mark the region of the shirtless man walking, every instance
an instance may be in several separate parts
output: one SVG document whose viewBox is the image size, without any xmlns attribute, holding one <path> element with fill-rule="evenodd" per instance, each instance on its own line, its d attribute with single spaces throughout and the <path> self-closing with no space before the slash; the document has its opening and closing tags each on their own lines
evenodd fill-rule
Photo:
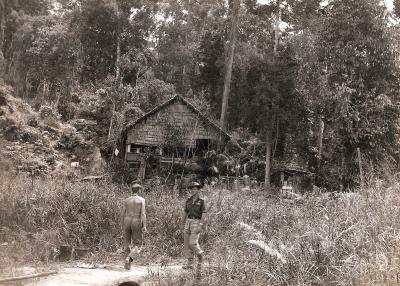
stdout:
<svg viewBox="0 0 400 286">
<path fill-rule="evenodd" d="M 121 213 L 121 223 L 123 228 L 124 234 L 124 250 L 127 255 L 125 262 L 125 268 L 130 270 L 130 264 L 133 260 L 134 251 L 139 252 L 138 246 L 142 246 L 143 236 L 143 232 L 146 232 L 146 218 L 145 203 L 145 199 L 139 196 L 137 193 L 143 187 L 138 184 L 134 184 L 131 189 L 132 189 L 133 196 L 130 197 L 124 200 Z M 135 246 L 131 249 L 130 247 L 131 243 Z"/>
</svg>

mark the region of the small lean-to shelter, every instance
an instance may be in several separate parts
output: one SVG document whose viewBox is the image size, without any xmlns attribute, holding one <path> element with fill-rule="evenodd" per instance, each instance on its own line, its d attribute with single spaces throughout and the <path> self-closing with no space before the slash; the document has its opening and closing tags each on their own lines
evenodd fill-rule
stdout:
<svg viewBox="0 0 400 286">
<path fill-rule="evenodd" d="M 314 174 L 308 171 L 308 169 L 305 163 L 295 158 L 290 160 L 278 160 L 274 163 L 272 173 L 274 183 L 281 188 L 288 187 L 292 189 L 296 192 L 302 192 L 312 190 L 312 187 L 314 178 Z"/>
<path fill-rule="evenodd" d="M 230 139 L 230 135 L 223 131 L 219 126 L 204 115 L 195 107 L 182 97 L 178 95 L 158 106 L 129 125 L 128 124 L 125 151 L 125 159 L 128 164 L 129 168 L 138 172 L 138 179 L 144 179 L 147 165 L 157 168 L 162 165 L 183 164 L 187 165 L 204 155 L 208 151 L 220 149 Z"/>
</svg>

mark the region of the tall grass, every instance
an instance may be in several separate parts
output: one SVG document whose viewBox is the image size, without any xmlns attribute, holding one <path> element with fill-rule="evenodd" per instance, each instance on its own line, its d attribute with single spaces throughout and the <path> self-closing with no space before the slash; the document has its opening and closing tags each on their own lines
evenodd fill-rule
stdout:
<svg viewBox="0 0 400 286">
<path fill-rule="evenodd" d="M 208 214 L 209 230 L 202 236 L 201 243 L 206 252 L 206 262 L 200 278 L 190 272 L 151 282 L 155 285 L 244 285 L 396 285 L 400 257 L 398 253 L 400 240 L 400 185 L 395 182 L 385 186 L 378 182 L 355 193 L 330 195 L 324 194 L 312 195 L 300 201 L 292 201 L 270 198 L 261 191 L 233 191 L 214 189 L 205 191 L 209 208 Z M 122 234 L 119 222 L 120 201 L 130 195 L 130 191 L 107 182 L 91 183 L 45 180 L 32 181 L 27 178 L 1 180 L 0 209 L 0 242 L 8 242 L 8 255 L 0 257 L 0 264 L 12 261 L 16 264 L 22 257 L 24 261 L 51 260 L 52 250 L 60 244 L 89 247 L 94 252 L 115 253 L 122 243 Z M 144 195 L 147 203 L 148 232 L 145 236 L 145 244 L 140 257 L 142 263 L 153 262 L 172 263 L 180 258 L 183 244 L 181 214 L 184 199 L 171 190 L 164 190 L 159 186 Z M 249 239 L 262 239 L 284 256 L 286 263 L 246 243 Z M 241 229 L 238 223 L 247 223 L 261 232 L 261 236 Z"/>
<path fill-rule="evenodd" d="M 388 187 L 378 183 L 356 193 L 311 195 L 303 200 L 298 202 L 275 199 L 267 199 L 263 193 L 255 192 L 249 193 L 224 191 L 209 194 L 213 205 L 209 214 L 211 223 L 209 233 L 205 235 L 205 244 L 209 266 L 204 269 L 201 278 L 191 272 L 159 281 L 154 285 L 397 285 L 400 266 L 399 242 L 400 238 L 400 185 L 394 182 Z M 286 258 L 285 263 L 245 243 L 248 239 L 260 239 L 260 236 L 243 231 L 239 226 L 239 221 L 253 226 L 262 232 L 262 239 Z"/>
<path fill-rule="evenodd" d="M 132 194 L 128 187 L 117 186 L 107 181 L 94 182 L 81 182 L 65 180 L 37 179 L 33 180 L 26 177 L 4 179 L 0 183 L 0 243 L 8 243 L 0 247 L 10 255 L 0 258 L 0 266 L 8 263 L 10 259 L 16 263 L 33 261 L 51 262 L 57 257 L 57 246 L 64 245 L 89 248 L 93 253 L 117 253 L 122 247 L 123 242 L 120 221 L 121 202 Z M 138 258 L 143 262 L 175 259 L 180 256 L 182 240 L 181 225 L 181 212 L 183 201 L 172 191 L 164 192 L 153 190 L 142 195 L 147 199 L 148 231 L 145 235 L 145 243 L 142 254 Z"/>
</svg>

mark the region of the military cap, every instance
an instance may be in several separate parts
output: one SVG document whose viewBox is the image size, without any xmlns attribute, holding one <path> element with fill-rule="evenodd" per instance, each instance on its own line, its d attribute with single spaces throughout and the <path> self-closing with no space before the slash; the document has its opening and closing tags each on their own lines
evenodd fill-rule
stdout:
<svg viewBox="0 0 400 286">
<path fill-rule="evenodd" d="M 140 184 L 135 183 L 135 184 L 131 186 L 131 189 L 134 190 L 139 190 L 143 188 Z"/>
</svg>

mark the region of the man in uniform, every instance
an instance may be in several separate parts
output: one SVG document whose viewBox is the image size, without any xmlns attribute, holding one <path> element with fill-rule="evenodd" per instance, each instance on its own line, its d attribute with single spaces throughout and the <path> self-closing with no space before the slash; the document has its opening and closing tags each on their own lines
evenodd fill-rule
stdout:
<svg viewBox="0 0 400 286">
<path fill-rule="evenodd" d="M 131 188 L 134 195 L 124 200 L 121 213 L 121 222 L 124 233 L 124 252 L 128 255 L 125 261 L 125 268 L 130 270 L 130 264 L 133 260 L 134 254 L 140 251 L 138 247 L 142 245 L 143 241 L 143 232 L 146 232 L 146 218 L 145 203 L 145 199 L 139 196 L 137 192 L 143 188 L 138 184 L 134 184 Z M 131 242 L 135 247 L 130 248 Z"/>
<path fill-rule="evenodd" d="M 201 185 L 196 182 L 192 182 L 187 187 L 190 195 L 185 204 L 183 217 L 184 227 L 184 245 L 185 255 L 187 259 L 187 264 L 182 269 L 193 269 L 193 254 L 197 256 L 199 262 L 199 266 L 201 267 L 203 256 L 203 251 L 200 247 L 199 242 L 199 238 L 201 233 L 205 227 L 205 217 L 206 207 L 204 199 L 200 197 L 200 193 Z"/>
</svg>

